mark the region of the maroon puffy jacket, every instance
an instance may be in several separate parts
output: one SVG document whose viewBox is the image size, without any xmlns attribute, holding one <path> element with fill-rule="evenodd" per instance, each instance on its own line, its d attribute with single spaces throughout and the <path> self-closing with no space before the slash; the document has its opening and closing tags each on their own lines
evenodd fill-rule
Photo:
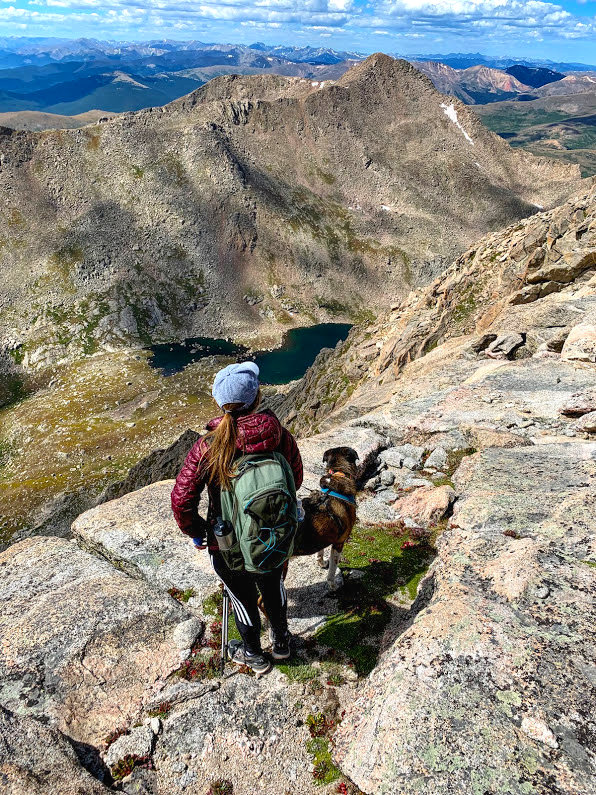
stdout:
<svg viewBox="0 0 596 795">
<path fill-rule="evenodd" d="M 218 486 L 207 484 L 209 444 L 205 437 L 201 437 L 191 449 L 177 478 L 171 497 L 172 510 L 177 523 L 183 533 L 191 537 L 205 537 L 206 523 L 199 515 L 197 510 L 201 494 L 205 486 L 208 486 L 209 502 L 208 521 L 209 525 L 220 513 L 220 491 Z M 242 416 L 237 419 L 238 437 L 237 447 L 241 453 L 248 454 L 277 451 L 284 455 L 293 470 L 296 489 L 301 486 L 303 478 L 303 467 L 301 457 L 295 440 L 289 431 L 282 426 L 276 416 L 269 409 L 258 413 Z M 214 430 L 223 418 L 219 417 L 210 421 L 207 426 L 208 431 Z M 209 531 L 208 540 L 210 547 L 214 541 Z"/>
</svg>

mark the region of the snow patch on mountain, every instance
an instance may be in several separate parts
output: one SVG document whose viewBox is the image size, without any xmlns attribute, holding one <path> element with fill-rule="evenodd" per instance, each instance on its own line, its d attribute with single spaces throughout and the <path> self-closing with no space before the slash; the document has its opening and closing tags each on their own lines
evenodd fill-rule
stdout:
<svg viewBox="0 0 596 795">
<path fill-rule="evenodd" d="M 474 142 L 471 137 L 459 121 L 457 112 L 452 102 L 449 106 L 445 103 L 441 103 L 440 107 L 442 108 L 444 112 L 448 117 L 460 130 L 463 134 L 467 141 L 472 145 L 474 145 Z"/>
</svg>

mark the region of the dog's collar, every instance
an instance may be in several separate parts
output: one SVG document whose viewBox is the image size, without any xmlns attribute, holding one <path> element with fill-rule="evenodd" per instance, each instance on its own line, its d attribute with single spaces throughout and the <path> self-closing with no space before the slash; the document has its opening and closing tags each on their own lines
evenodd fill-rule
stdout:
<svg viewBox="0 0 596 795">
<path fill-rule="evenodd" d="M 325 488 L 321 488 L 321 493 L 331 496 L 349 503 L 349 504 L 356 505 L 356 501 L 354 497 L 350 495 L 344 495 L 332 490 Z"/>
<path fill-rule="evenodd" d="M 328 470 L 328 474 L 331 476 L 335 476 L 346 477 L 346 475 L 344 472 L 337 470 Z"/>
</svg>

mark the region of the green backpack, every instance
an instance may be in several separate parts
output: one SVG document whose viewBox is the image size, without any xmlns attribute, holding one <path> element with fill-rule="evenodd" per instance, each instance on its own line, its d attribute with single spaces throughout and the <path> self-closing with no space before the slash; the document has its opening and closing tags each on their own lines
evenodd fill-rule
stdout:
<svg viewBox="0 0 596 795">
<path fill-rule="evenodd" d="M 234 530 L 235 540 L 231 548 L 221 552 L 229 568 L 235 571 L 246 571 L 254 573 L 266 573 L 282 566 L 292 554 L 298 525 L 296 492 L 292 470 L 284 456 L 276 452 L 241 456 L 236 462 L 236 473 L 232 479 L 230 490 L 221 490 L 221 502 L 222 518 L 230 522 Z"/>
</svg>

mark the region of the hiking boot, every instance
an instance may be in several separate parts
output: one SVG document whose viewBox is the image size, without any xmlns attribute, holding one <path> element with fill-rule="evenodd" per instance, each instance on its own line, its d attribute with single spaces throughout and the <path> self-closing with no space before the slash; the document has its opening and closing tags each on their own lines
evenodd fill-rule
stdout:
<svg viewBox="0 0 596 795">
<path fill-rule="evenodd" d="M 237 640 L 231 640 L 228 645 L 228 656 L 231 661 L 238 665 L 245 665 L 258 674 L 263 674 L 268 672 L 272 667 L 270 661 L 262 654 L 250 654 L 245 651 L 242 642 Z"/>
<path fill-rule="evenodd" d="M 272 658 L 279 661 L 289 659 L 291 655 L 291 650 L 290 645 L 291 639 L 291 635 L 289 631 L 280 637 L 276 637 L 272 629 L 269 629 L 269 637 L 272 644 Z"/>
</svg>

